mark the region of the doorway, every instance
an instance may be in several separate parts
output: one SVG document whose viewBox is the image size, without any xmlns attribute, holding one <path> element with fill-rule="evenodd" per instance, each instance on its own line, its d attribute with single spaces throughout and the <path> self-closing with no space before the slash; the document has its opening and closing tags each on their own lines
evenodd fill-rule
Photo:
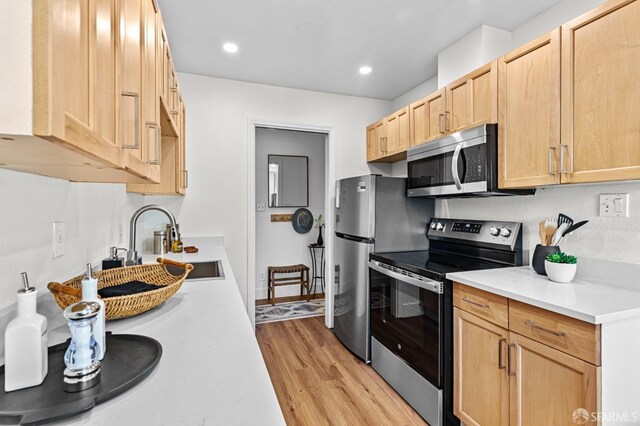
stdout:
<svg viewBox="0 0 640 426">
<path fill-rule="evenodd" d="M 332 313 L 333 309 L 331 288 L 333 247 L 332 241 L 335 176 L 333 137 L 333 128 L 304 125 L 296 125 L 250 120 L 249 124 L 248 241 L 249 252 L 248 257 L 247 310 L 254 328 L 256 321 L 256 304 L 260 321 L 267 321 L 298 318 L 306 316 L 324 315 L 326 327 L 332 327 Z M 273 300 L 267 300 L 269 276 L 268 267 L 302 265 L 308 267 L 310 299 L 307 303 L 307 289 L 301 298 L 301 285 L 279 286 L 276 290 L 275 309 L 271 304 Z M 295 228 L 290 217 L 299 209 L 307 209 L 302 221 L 298 220 Z M 319 232 L 318 225 L 323 225 L 324 249 L 309 247 L 317 243 Z M 282 277 L 300 277 L 300 273 L 278 275 Z M 324 280 L 313 280 L 313 276 L 324 275 Z M 312 251 L 315 256 L 315 269 L 312 263 Z"/>
</svg>

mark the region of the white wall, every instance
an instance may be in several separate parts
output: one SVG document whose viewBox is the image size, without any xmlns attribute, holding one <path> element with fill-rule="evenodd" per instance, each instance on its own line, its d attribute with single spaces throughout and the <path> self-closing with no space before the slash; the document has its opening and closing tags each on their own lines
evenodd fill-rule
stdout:
<svg viewBox="0 0 640 426">
<path fill-rule="evenodd" d="M 443 50 L 438 55 L 438 87 L 443 87 L 449 83 L 489 62 L 499 56 L 509 51 L 511 44 L 511 36 L 510 32 L 484 25 L 483 24 L 450 46 Z"/>
<path fill-rule="evenodd" d="M 267 205 L 266 212 L 256 212 L 256 299 L 265 299 L 267 295 L 267 281 L 258 279 L 261 272 L 267 277 L 267 267 L 298 264 L 304 264 L 311 267 L 308 245 L 317 241 L 318 231 L 314 227 L 308 234 L 297 234 L 290 223 L 271 223 L 270 218 L 271 214 L 285 214 L 295 212 L 298 207 L 282 208 L 268 208 L 268 201 L 267 158 L 269 154 L 308 156 L 309 202 L 308 208 L 316 219 L 320 213 L 326 218 L 325 203 L 325 134 L 259 128 L 256 132 L 256 203 L 263 203 Z M 278 287 L 277 298 L 299 294 L 300 286 Z M 321 292 L 321 286 L 317 285 L 316 292 Z"/>
<path fill-rule="evenodd" d="M 513 49 L 517 48 L 541 35 L 542 35 L 564 24 L 599 5 L 606 0 L 564 0 L 556 5 L 513 30 L 511 40 Z"/>
<path fill-rule="evenodd" d="M 0 199 L 2 203 L 0 210 L 0 251 L 0 309 L 15 302 L 15 294 L 20 285 L 20 272 L 27 271 L 30 281 L 39 291 L 49 293 L 45 286 L 51 281 L 63 281 L 84 272 L 86 263 L 99 264 L 108 254 L 108 248 L 114 245 L 125 247 L 128 241 L 128 221 L 133 211 L 142 205 L 143 196 L 127 195 L 123 184 L 99 184 L 77 183 L 7 170 L 0 168 Z M 54 221 L 64 221 L 66 230 L 65 255 L 53 259 L 53 225 Z"/>
<path fill-rule="evenodd" d="M 436 202 L 436 216 L 469 219 L 505 220 L 523 222 L 524 226 L 523 248 L 530 251 L 539 243 L 538 230 L 538 223 L 546 218 L 555 217 L 561 212 L 567 214 L 576 221 L 589 220 L 590 222 L 560 243 L 562 250 L 578 256 L 596 257 L 614 260 L 640 262 L 640 182 L 632 183 L 617 183 L 602 185 L 566 185 L 541 189 L 535 196 L 476 199 L 454 199 Z M 630 218 L 599 217 L 599 195 L 609 193 L 630 193 Z"/>
<path fill-rule="evenodd" d="M 419 85 L 397 98 L 392 101 L 390 113 L 394 112 L 428 95 L 433 93 L 437 90 L 438 86 L 438 80 L 437 76 L 432 78 Z"/>
<path fill-rule="evenodd" d="M 247 214 L 248 118 L 254 118 L 272 121 L 335 127 L 336 141 L 337 178 L 371 173 L 390 172 L 391 166 L 368 166 L 366 162 L 366 126 L 389 113 L 391 102 L 241 82 L 181 73 L 179 77 L 187 111 L 187 167 L 191 174 L 186 197 L 145 197 L 146 201 L 159 203 L 170 208 L 177 215 L 184 236 L 224 235 L 226 248 L 243 298 L 247 302 L 248 222 Z"/>
</svg>

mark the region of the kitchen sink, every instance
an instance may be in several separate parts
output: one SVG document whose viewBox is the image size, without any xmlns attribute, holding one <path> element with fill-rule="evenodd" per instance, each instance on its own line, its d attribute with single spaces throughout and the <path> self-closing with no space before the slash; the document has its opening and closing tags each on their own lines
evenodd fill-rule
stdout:
<svg viewBox="0 0 640 426">
<path fill-rule="evenodd" d="M 222 263 L 219 259 L 214 261 L 202 262 L 189 262 L 195 267 L 190 273 L 187 278 L 188 281 L 196 280 L 215 279 L 224 279 L 224 272 L 222 267 Z M 182 268 L 167 265 L 167 270 L 174 275 L 181 275 L 183 271 Z"/>
</svg>

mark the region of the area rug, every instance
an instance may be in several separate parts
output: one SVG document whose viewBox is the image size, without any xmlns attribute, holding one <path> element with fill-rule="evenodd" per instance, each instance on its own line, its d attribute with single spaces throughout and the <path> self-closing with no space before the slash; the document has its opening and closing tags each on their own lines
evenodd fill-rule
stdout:
<svg viewBox="0 0 640 426">
<path fill-rule="evenodd" d="M 300 301 L 280 303 L 275 305 L 268 305 L 256 306 L 256 324 L 304 318 L 317 316 L 321 316 L 325 314 L 325 299 L 317 299 L 309 301 Z"/>
</svg>

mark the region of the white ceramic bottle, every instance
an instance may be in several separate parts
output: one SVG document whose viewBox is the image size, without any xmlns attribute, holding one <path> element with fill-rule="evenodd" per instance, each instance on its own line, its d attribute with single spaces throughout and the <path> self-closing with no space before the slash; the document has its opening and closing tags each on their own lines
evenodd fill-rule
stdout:
<svg viewBox="0 0 640 426">
<path fill-rule="evenodd" d="M 39 385 L 43 382 L 48 372 L 47 319 L 36 312 L 37 290 L 29 286 L 27 274 L 22 272 L 23 287 L 17 293 L 17 316 L 8 325 L 5 332 L 5 391 L 7 392 Z"/>
<path fill-rule="evenodd" d="M 106 340 L 105 317 L 105 304 L 98 296 L 98 279 L 92 276 L 92 268 L 91 264 L 87 264 L 87 275 L 82 281 L 82 300 L 96 302 L 101 306 L 95 323 L 93 329 L 93 334 L 99 348 L 99 360 L 103 360 L 106 350 Z"/>
</svg>

